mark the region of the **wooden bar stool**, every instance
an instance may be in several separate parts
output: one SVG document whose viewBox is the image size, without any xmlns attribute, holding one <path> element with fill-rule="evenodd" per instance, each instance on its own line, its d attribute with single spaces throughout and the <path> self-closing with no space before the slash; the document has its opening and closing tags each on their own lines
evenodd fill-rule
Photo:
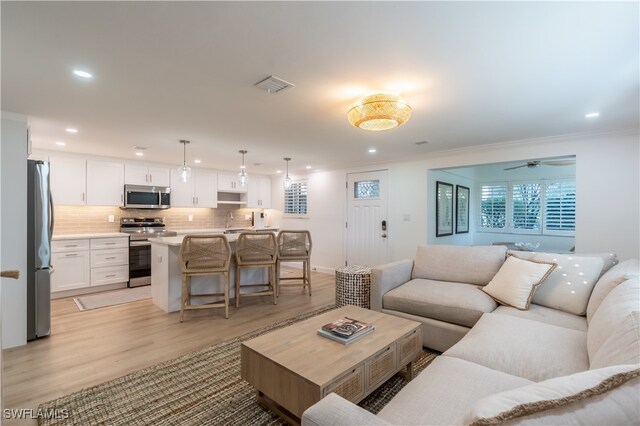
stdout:
<svg viewBox="0 0 640 426">
<path fill-rule="evenodd" d="M 225 318 L 229 318 L 229 304 L 230 284 L 229 275 L 231 251 L 227 238 L 223 235 L 186 235 L 183 240 L 180 252 L 182 279 L 180 322 L 183 322 L 185 310 L 218 308 L 224 306 Z M 208 275 L 223 275 L 224 285 L 224 293 L 191 294 L 191 276 L 206 276 Z M 224 295 L 224 301 L 220 302 L 191 305 L 191 298 L 214 297 L 220 297 Z"/>
<path fill-rule="evenodd" d="M 310 232 L 306 230 L 281 230 L 278 235 L 278 257 L 276 270 L 277 272 L 277 292 L 279 297 L 281 285 L 281 281 L 292 280 L 301 280 L 301 283 L 296 283 L 285 285 L 287 286 L 302 285 L 303 291 L 308 285 L 309 291 L 309 295 L 311 295 L 311 279 L 310 258 L 312 246 L 312 242 Z M 281 262 L 302 262 L 302 276 L 281 278 Z"/>
<path fill-rule="evenodd" d="M 243 285 L 243 287 L 268 287 L 266 290 L 253 293 L 245 293 L 241 296 L 259 296 L 272 295 L 274 305 L 277 304 L 276 295 L 277 286 L 276 273 L 277 247 L 275 234 L 268 232 L 244 232 L 239 234 L 236 244 L 235 296 L 236 308 L 240 306 L 240 274 L 242 268 L 268 268 L 268 283 L 258 284 Z"/>
</svg>

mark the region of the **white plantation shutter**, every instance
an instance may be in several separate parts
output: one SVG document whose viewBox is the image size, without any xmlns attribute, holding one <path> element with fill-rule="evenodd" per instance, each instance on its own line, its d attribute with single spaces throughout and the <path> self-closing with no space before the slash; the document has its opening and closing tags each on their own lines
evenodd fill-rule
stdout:
<svg viewBox="0 0 640 426">
<path fill-rule="evenodd" d="M 499 232 L 506 230 L 507 222 L 506 224 L 507 192 L 508 188 L 507 183 L 499 183 L 495 184 L 483 184 L 481 187 L 480 196 L 481 200 L 480 205 L 479 229 L 484 231 Z"/>
<path fill-rule="evenodd" d="M 575 180 L 559 180 L 546 182 L 545 189 L 544 230 L 544 234 L 573 234 L 575 231 L 575 213 L 576 209 L 575 184 Z"/>
<path fill-rule="evenodd" d="M 289 189 L 285 189 L 284 206 L 284 213 L 294 215 L 307 215 L 307 181 L 300 181 L 298 182 L 293 182 Z"/>
<path fill-rule="evenodd" d="M 512 232 L 517 233 L 540 233 L 541 227 L 541 204 L 541 182 L 522 182 L 520 183 L 513 183 L 511 187 L 511 224 Z"/>
</svg>

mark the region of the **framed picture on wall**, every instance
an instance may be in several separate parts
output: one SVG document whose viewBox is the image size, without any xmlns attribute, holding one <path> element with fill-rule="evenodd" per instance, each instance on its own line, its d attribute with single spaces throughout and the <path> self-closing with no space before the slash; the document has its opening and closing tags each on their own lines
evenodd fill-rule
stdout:
<svg viewBox="0 0 640 426">
<path fill-rule="evenodd" d="M 469 198 L 470 192 L 469 188 L 461 185 L 456 185 L 456 234 L 469 233 Z"/>
<path fill-rule="evenodd" d="M 437 181 L 436 186 L 436 237 L 448 236 L 453 234 L 453 208 L 454 204 L 453 199 L 453 184 Z"/>
</svg>

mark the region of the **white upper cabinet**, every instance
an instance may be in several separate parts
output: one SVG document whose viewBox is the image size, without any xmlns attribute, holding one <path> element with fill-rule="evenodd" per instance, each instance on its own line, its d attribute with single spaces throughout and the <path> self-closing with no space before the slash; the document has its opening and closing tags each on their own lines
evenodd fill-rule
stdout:
<svg viewBox="0 0 640 426">
<path fill-rule="evenodd" d="M 170 179 L 171 173 L 168 167 L 151 166 L 144 164 L 125 164 L 125 183 L 128 184 L 139 185 L 170 186 Z"/>
<path fill-rule="evenodd" d="M 180 181 L 177 168 L 171 170 L 171 203 L 172 207 L 202 207 L 213 208 L 217 207 L 217 191 L 218 177 L 216 172 L 204 169 L 192 169 L 192 173 L 188 182 L 184 183 Z"/>
<path fill-rule="evenodd" d="M 271 208 L 271 177 L 257 176 L 250 176 L 248 184 L 247 201 L 247 208 Z"/>
<path fill-rule="evenodd" d="M 234 173 L 229 173 L 220 172 L 218 175 L 218 182 L 217 191 L 220 192 L 247 193 L 247 187 L 242 187 L 238 178 L 238 175 Z"/>
<path fill-rule="evenodd" d="M 86 205 L 86 160 L 72 157 L 61 157 L 51 156 L 50 161 L 51 166 L 50 181 L 53 200 L 55 205 Z"/>
<path fill-rule="evenodd" d="M 87 160 L 87 205 L 97 205 L 108 206 L 123 205 L 124 185 L 124 164 L 117 162 Z"/>
</svg>

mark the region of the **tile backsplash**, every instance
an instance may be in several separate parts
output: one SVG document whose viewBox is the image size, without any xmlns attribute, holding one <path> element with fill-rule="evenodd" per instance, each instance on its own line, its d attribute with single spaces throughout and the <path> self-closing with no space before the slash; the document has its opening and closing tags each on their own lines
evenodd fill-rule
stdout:
<svg viewBox="0 0 640 426">
<path fill-rule="evenodd" d="M 240 227 L 251 226 L 251 220 L 246 220 L 244 215 L 250 215 L 253 210 L 246 208 L 238 208 L 232 205 L 221 205 L 217 208 L 172 208 L 165 210 L 148 210 L 128 209 L 124 210 L 114 206 L 55 206 L 55 219 L 54 234 L 69 234 L 103 232 L 118 232 L 120 228 L 120 219 L 124 217 L 164 217 L 167 230 L 203 229 L 210 228 L 225 228 L 229 211 L 233 216 L 233 220 L 229 222 L 231 227 Z M 114 215 L 114 222 L 110 223 L 108 219 L 110 215 Z M 188 221 L 189 215 L 193 215 L 193 221 Z"/>
</svg>

